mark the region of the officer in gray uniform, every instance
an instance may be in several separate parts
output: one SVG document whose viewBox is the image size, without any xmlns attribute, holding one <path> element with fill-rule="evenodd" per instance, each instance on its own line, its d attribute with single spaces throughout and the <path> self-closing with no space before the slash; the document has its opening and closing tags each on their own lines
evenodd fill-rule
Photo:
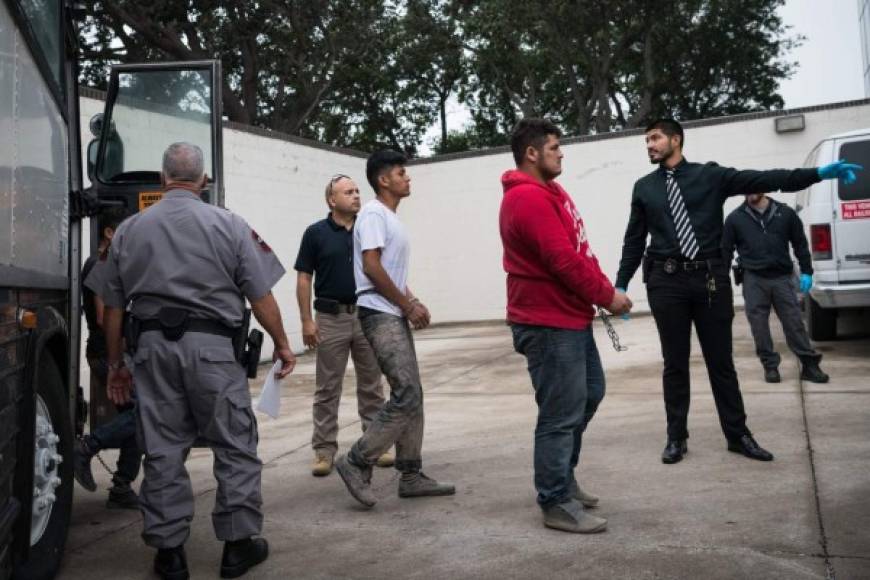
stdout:
<svg viewBox="0 0 870 580">
<path fill-rule="evenodd" d="M 280 378 L 292 372 L 295 362 L 271 288 L 286 272 L 268 245 L 238 215 L 202 202 L 199 195 L 205 185 L 202 150 L 194 144 L 174 143 L 164 153 L 162 178 L 165 194 L 160 202 L 127 220 L 117 229 L 107 262 L 104 318 L 109 364 L 108 395 L 113 402 L 121 404 L 129 400 L 134 380 L 138 401 L 138 436 L 144 455 L 144 479 L 139 492 L 146 544 L 158 549 L 154 570 L 165 579 L 189 578 L 184 548 L 194 510 L 194 497 L 184 462 L 197 436 L 203 439 L 214 452 L 214 472 L 218 485 L 212 519 L 217 538 L 225 542 L 220 576 L 237 577 L 269 556 L 266 539 L 255 537 L 262 531 L 261 462 L 257 455 L 258 434 L 244 367 L 238 363 L 232 340 L 242 324 L 246 297 L 255 316 L 275 342 L 274 358 L 283 361 Z M 121 351 L 121 329 L 125 308 L 128 312 L 128 346 L 132 351 L 132 368 L 125 367 Z"/>
</svg>

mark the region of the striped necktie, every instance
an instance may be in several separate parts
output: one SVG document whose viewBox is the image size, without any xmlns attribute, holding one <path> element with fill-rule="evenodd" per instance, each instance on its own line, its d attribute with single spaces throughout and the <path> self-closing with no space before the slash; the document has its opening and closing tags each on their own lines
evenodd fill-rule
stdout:
<svg viewBox="0 0 870 580">
<path fill-rule="evenodd" d="M 668 200 L 672 216 L 676 231 L 681 254 L 690 260 L 695 258 L 699 250 L 697 241 L 684 201 L 680 188 L 675 179 L 673 170 L 666 170 L 666 187 L 668 195 Z"/>
</svg>

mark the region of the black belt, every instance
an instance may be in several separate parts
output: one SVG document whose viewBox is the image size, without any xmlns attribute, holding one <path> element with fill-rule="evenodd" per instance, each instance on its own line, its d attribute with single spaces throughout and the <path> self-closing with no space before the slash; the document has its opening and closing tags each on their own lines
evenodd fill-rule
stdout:
<svg viewBox="0 0 870 580">
<path fill-rule="evenodd" d="M 354 314 L 357 310 L 357 304 L 348 304 L 338 303 L 333 305 L 333 309 L 337 309 L 338 313 L 330 309 L 326 309 L 315 304 L 315 310 L 322 313 L 330 314 L 334 314 L 343 312 L 349 314 Z"/>
<path fill-rule="evenodd" d="M 224 336 L 230 338 L 234 338 L 238 332 L 238 328 L 232 328 L 216 320 L 210 319 L 191 318 L 186 321 L 185 332 L 196 332 Z M 158 319 L 146 319 L 139 321 L 139 331 L 144 332 L 164 330 Z"/>
<path fill-rule="evenodd" d="M 718 258 L 712 258 L 704 260 L 686 260 L 674 258 L 669 258 L 665 260 L 653 260 L 653 265 L 662 267 L 665 272 L 669 274 L 673 274 L 680 270 L 688 272 L 689 271 L 705 270 L 710 271 L 715 266 L 721 266 L 724 262 Z"/>
</svg>

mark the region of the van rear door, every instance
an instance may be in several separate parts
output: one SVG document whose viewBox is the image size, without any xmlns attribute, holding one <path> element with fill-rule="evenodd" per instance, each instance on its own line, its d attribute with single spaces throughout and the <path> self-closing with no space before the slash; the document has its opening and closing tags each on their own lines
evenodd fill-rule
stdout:
<svg viewBox="0 0 870 580">
<path fill-rule="evenodd" d="M 857 181 L 853 184 L 847 185 L 838 180 L 835 184 L 833 233 L 834 239 L 833 248 L 838 266 L 838 278 L 841 283 L 870 282 L 870 135 L 859 135 L 838 140 L 836 144 L 836 159 L 845 159 L 849 162 L 863 165 L 864 171 L 857 172 Z"/>
</svg>

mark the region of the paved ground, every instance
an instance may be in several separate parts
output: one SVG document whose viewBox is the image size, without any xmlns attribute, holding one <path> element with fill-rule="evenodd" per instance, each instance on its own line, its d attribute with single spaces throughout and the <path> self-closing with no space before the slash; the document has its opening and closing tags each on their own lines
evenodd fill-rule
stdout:
<svg viewBox="0 0 870 580">
<path fill-rule="evenodd" d="M 261 418 L 261 456 L 264 461 L 265 534 L 273 551 L 269 560 L 249 574 L 250 578 L 674 578 L 870 579 L 870 336 L 853 333 L 870 327 L 866 318 L 853 324 L 852 338 L 820 345 L 826 356 L 823 366 L 834 377 L 829 385 L 801 385 L 795 358 L 784 355 L 781 385 L 764 384 L 742 312 L 735 323 L 735 351 L 751 428 L 760 442 L 777 455 L 773 463 L 754 462 L 726 451 L 699 353 L 694 355 L 690 453 L 683 463 L 667 467 L 658 460 L 665 439 L 660 379 L 660 352 L 652 320 L 644 316 L 616 325 L 629 351 L 615 354 L 599 324 L 595 331 L 607 371 L 608 393 L 586 436 L 580 470 L 581 484 L 603 497 L 597 513 L 609 519 L 609 531 L 591 537 L 543 529 L 532 486 L 531 453 L 535 408 L 523 359 L 512 351 L 508 329 L 501 324 L 439 327 L 416 334 L 426 394 L 425 471 L 458 486 L 456 497 L 400 501 L 394 470 L 376 470 L 374 482 L 381 502 L 371 512 L 359 509 L 335 474 L 319 480 L 309 474 L 310 407 L 313 389 L 313 357 L 305 356 L 284 389 L 280 419 Z M 153 552 L 141 543 L 139 514 L 104 510 L 105 491 L 89 495 L 78 487 L 62 579 L 149 578 Z M 216 578 L 221 546 L 213 537 L 209 515 L 214 497 L 210 451 L 197 449 L 188 460 L 198 504 L 187 552 L 194 578 Z M 345 450 L 360 432 L 351 391 L 342 402 L 340 444 Z M 108 487 L 108 475 L 99 473 L 101 488 Z"/>
</svg>

